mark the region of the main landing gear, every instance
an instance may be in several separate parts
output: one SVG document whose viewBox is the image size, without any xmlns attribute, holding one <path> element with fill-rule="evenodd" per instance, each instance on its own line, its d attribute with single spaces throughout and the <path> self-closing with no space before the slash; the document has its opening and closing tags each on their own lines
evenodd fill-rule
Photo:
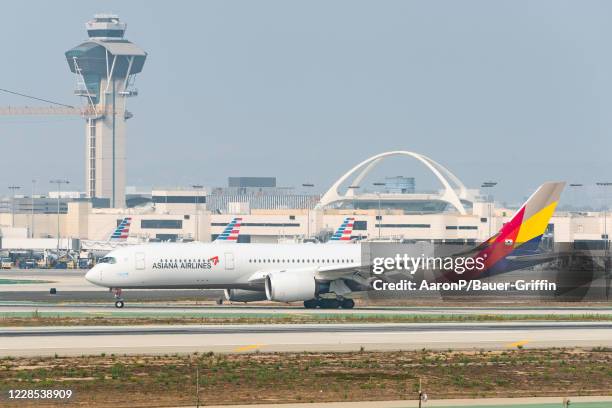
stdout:
<svg viewBox="0 0 612 408">
<path fill-rule="evenodd" d="M 116 299 L 115 303 L 115 307 L 118 308 L 123 308 L 124 306 L 124 302 L 122 296 L 121 298 L 122 293 L 122 289 L 120 288 L 111 288 L 111 292 L 113 293 L 115 299 Z"/>
<path fill-rule="evenodd" d="M 356 303 L 352 299 L 346 298 L 338 298 L 334 299 L 322 298 L 317 298 L 304 301 L 304 307 L 308 309 L 314 309 L 318 308 L 323 309 L 340 309 L 338 308 L 347 309 L 352 309 Z"/>
</svg>

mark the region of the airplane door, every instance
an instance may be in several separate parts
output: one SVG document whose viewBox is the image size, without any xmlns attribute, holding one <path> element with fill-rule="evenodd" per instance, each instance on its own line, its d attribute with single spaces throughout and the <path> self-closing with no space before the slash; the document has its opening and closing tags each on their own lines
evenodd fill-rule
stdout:
<svg viewBox="0 0 612 408">
<path fill-rule="evenodd" d="M 137 252 L 135 255 L 135 266 L 137 270 L 141 270 L 145 269 L 145 254 L 142 252 Z"/>
<path fill-rule="evenodd" d="M 233 270 L 234 268 L 234 257 L 233 253 L 229 252 L 226 252 L 225 255 L 225 269 L 228 270 Z"/>
</svg>

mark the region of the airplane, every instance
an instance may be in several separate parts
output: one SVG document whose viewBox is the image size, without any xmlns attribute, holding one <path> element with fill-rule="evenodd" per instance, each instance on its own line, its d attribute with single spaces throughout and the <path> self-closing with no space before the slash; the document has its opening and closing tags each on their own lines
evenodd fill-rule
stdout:
<svg viewBox="0 0 612 408">
<path fill-rule="evenodd" d="M 242 218 L 233 218 L 228 224 L 225 228 L 223 232 L 217 236 L 213 242 L 218 243 L 237 243 L 239 235 L 242 222 Z"/>
<path fill-rule="evenodd" d="M 135 245 L 142 242 L 137 240 L 133 241 L 129 241 L 129 231 L 132 221 L 132 217 L 124 217 L 116 228 L 110 235 L 108 239 L 104 241 L 86 240 L 81 240 L 81 249 L 85 251 L 91 251 L 97 256 L 103 256 L 112 250 L 122 246 Z M 212 242 L 219 242 L 228 243 L 237 242 L 242 218 L 233 218 L 221 234 Z"/>
<path fill-rule="evenodd" d="M 328 242 L 334 243 L 341 242 L 350 242 L 354 224 L 355 218 L 353 217 L 346 217 L 338 228 L 335 232 L 330 238 Z"/>
<path fill-rule="evenodd" d="M 103 255 L 118 247 L 136 244 L 128 241 L 129 231 L 132 219 L 131 217 L 124 217 L 119 223 L 107 240 L 81 240 L 81 250 L 91 251 L 96 254 Z"/>
<path fill-rule="evenodd" d="M 120 223 L 117 227 L 113 233 L 110 238 L 111 241 L 116 240 L 125 240 L 128 238 L 129 234 L 129 229 L 131 225 L 131 217 L 125 217 Z"/>
<path fill-rule="evenodd" d="M 124 307 L 122 289 L 224 289 L 231 300 L 242 302 L 266 300 L 286 303 L 302 301 L 305 308 L 353 308 L 355 303 L 351 296 L 372 289 L 372 277 L 369 264 L 361 260 L 361 243 L 349 245 L 271 244 L 251 244 L 239 245 L 196 243 L 187 245 L 179 243 L 155 243 L 116 249 L 100 260 L 85 276 L 88 281 L 96 285 L 109 288 L 115 297 L 117 309 Z M 474 273 L 461 275 L 465 279 L 474 279 L 492 272 L 505 272 L 522 268 L 538 255 L 533 246 L 540 241 L 553 214 L 565 184 L 564 182 L 548 182 L 541 185 L 500 231 L 473 250 L 477 254 L 486 255 L 485 268 Z"/>
</svg>

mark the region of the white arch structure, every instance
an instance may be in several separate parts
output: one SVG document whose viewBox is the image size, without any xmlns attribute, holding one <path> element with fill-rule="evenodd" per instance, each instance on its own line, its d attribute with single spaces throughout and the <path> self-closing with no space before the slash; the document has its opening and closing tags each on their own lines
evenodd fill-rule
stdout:
<svg viewBox="0 0 612 408">
<path fill-rule="evenodd" d="M 375 155 L 363 161 L 354 167 L 337 180 L 323 196 L 317 206 L 318 209 L 340 201 L 351 200 L 356 196 L 355 192 L 355 188 L 350 188 L 343 196 L 339 191 L 340 186 L 348 180 L 352 175 L 357 174 L 350 185 L 352 187 L 359 187 L 364 178 L 379 164 L 387 158 L 395 156 L 403 156 L 413 158 L 417 160 L 427 167 L 436 177 L 441 183 L 444 188 L 442 193 L 433 197 L 434 199 L 446 202 L 450 204 L 461 214 L 467 214 L 463 205 L 462 200 L 472 201 L 468 191 L 464 184 L 451 172 L 439 163 L 428 157 L 418 153 L 407 151 L 391 151 Z"/>
</svg>

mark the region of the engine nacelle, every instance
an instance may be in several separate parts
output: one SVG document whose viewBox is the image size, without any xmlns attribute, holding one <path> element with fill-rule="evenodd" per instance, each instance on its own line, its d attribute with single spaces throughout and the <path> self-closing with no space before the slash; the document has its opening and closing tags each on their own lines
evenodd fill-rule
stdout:
<svg viewBox="0 0 612 408">
<path fill-rule="evenodd" d="M 285 302 L 301 301 L 315 298 L 317 295 L 317 284 L 315 280 L 315 270 L 311 269 L 292 269 L 294 270 L 273 272 L 267 275 L 265 282 L 265 291 L 267 299 L 272 301 Z"/>
<path fill-rule="evenodd" d="M 230 301 L 241 302 L 245 302 L 262 301 L 267 299 L 265 291 L 258 291 L 238 289 L 225 289 L 224 293 L 226 300 Z"/>
</svg>

